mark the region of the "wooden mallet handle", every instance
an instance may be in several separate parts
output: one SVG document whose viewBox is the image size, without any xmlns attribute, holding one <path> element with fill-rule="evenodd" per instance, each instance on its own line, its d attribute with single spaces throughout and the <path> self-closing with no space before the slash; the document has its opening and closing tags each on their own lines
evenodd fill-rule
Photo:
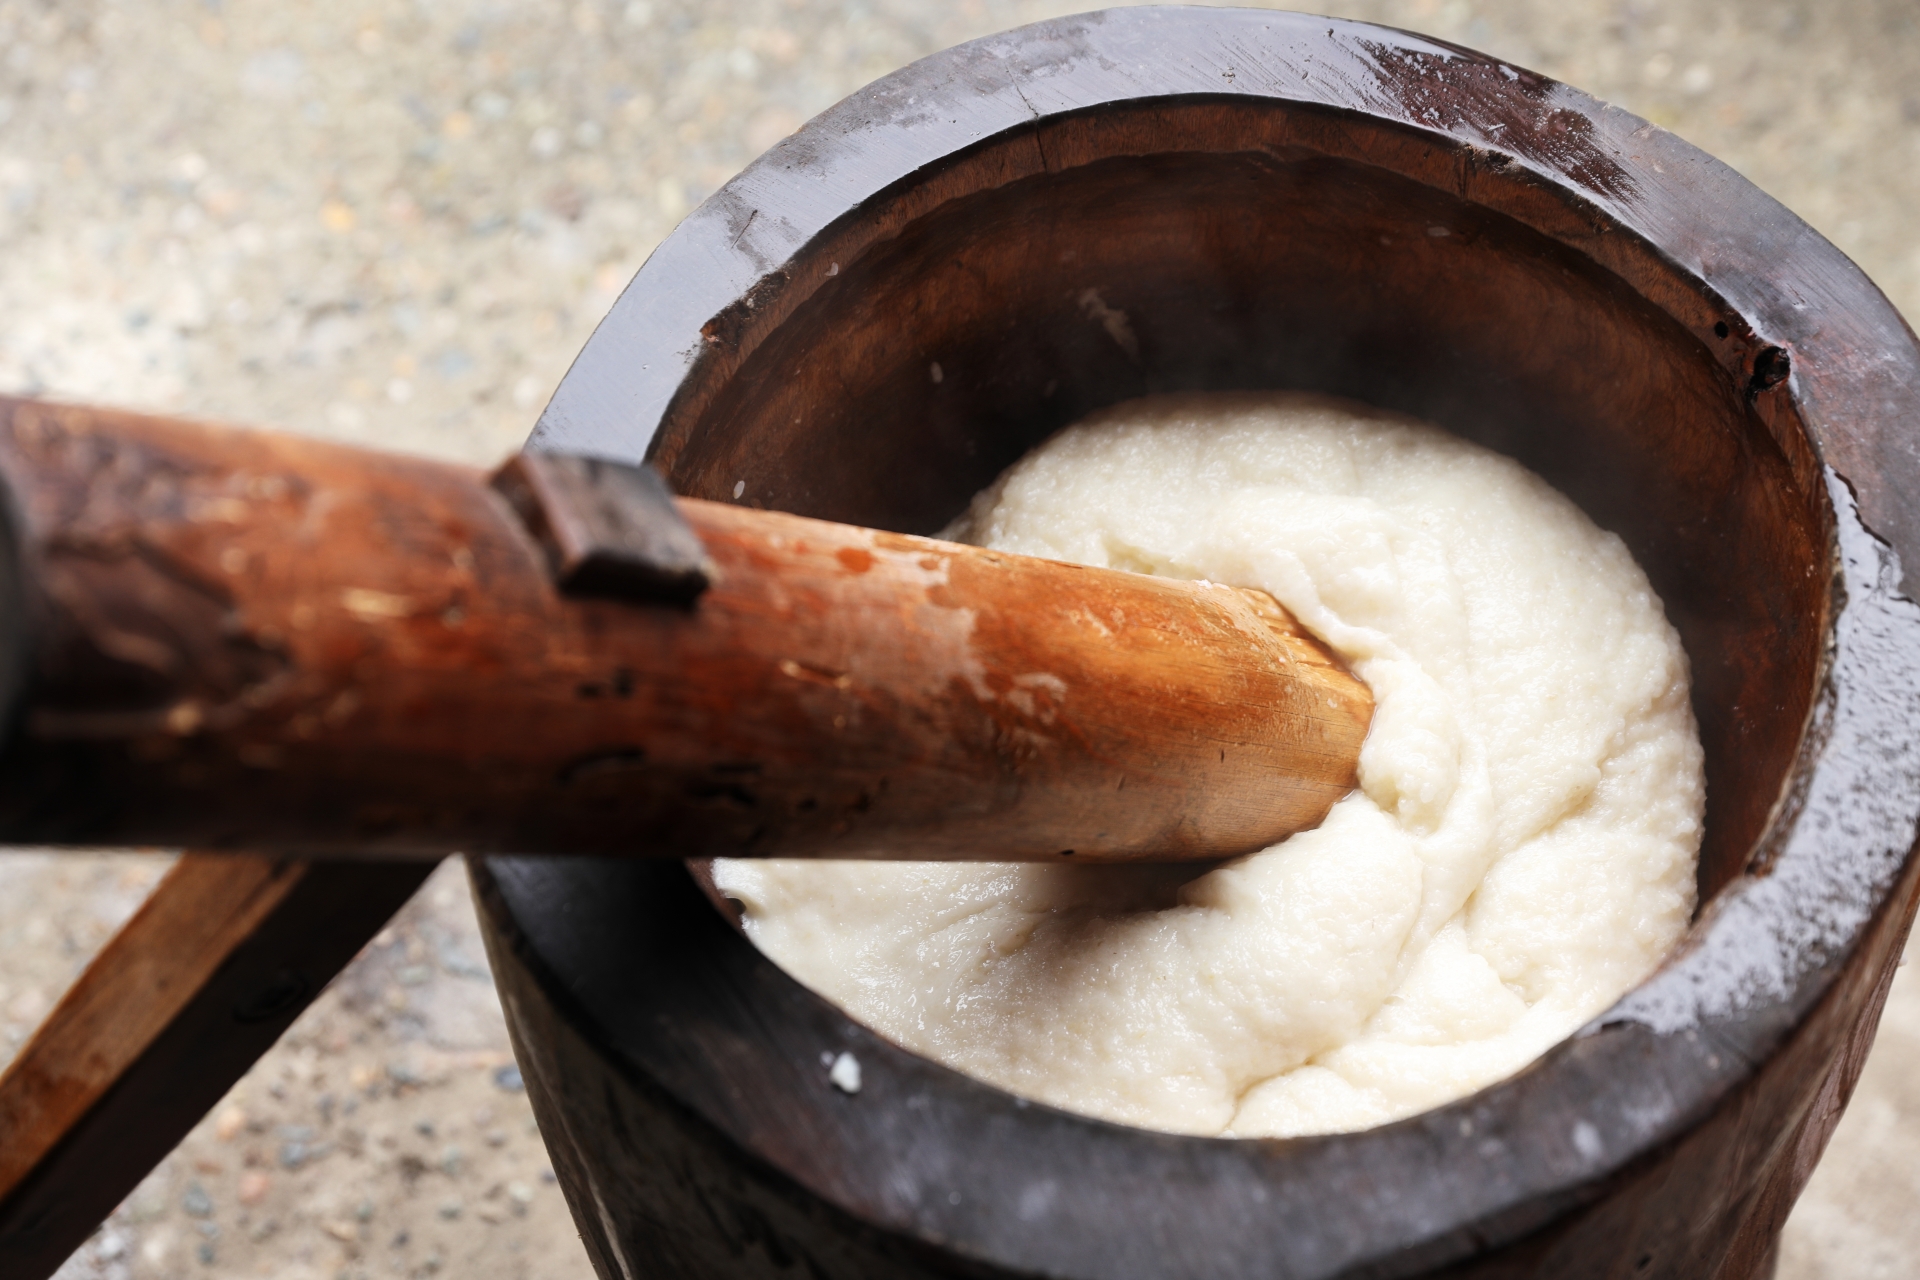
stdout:
<svg viewBox="0 0 1920 1280">
<path fill-rule="evenodd" d="M 696 566 L 676 577 L 672 555 L 601 556 L 595 537 L 619 539 L 621 512 L 592 507 L 627 470 L 522 458 L 493 483 L 474 469 L 304 439 L 90 409 L 0 401 L 0 467 L 13 511 L 15 725 L 0 762 L 0 841 L 424 857 L 462 852 L 1113 860 L 1218 858 L 1251 851 L 1315 823 L 1351 787 L 1371 708 L 1369 693 L 1267 597 L 1230 588 L 1093 569 L 715 503 L 679 500 Z"/>
</svg>

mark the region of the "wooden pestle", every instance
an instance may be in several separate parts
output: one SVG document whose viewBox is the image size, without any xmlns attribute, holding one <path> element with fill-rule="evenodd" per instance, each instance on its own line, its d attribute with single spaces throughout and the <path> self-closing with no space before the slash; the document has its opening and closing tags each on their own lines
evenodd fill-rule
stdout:
<svg viewBox="0 0 1920 1280">
<path fill-rule="evenodd" d="M 0 763 L 0 843 L 192 846 L 0 1075 L 0 1252 L 21 1275 L 46 1276 L 293 1019 L 447 852 L 1133 859 L 1213 859 L 1253 850 L 1317 822 L 1351 786 L 1372 706 L 1368 692 L 1263 593 L 1099 570 L 710 502 L 673 500 L 637 469 L 523 455 L 492 478 L 468 468 L 297 438 L 77 407 L 0 400 L 0 706 L 12 711 Z M 378 866 L 329 860 L 359 854 L 422 860 Z"/>
<path fill-rule="evenodd" d="M 9 647 L 16 679 L 14 727 L 0 763 L 0 843 L 184 846 L 263 853 L 437 857 L 448 852 L 1117 860 L 1215 859 L 1251 851 L 1316 823 L 1351 786 L 1372 706 L 1367 691 L 1263 593 L 1077 566 L 710 502 L 666 499 L 697 535 L 693 570 L 676 578 L 621 559 L 621 511 L 595 508 L 631 470 L 518 459 L 494 482 L 471 468 L 303 439 L 78 407 L 0 401 L 0 470 L 14 507 Z M 676 535 L 657 518 L 638 537 Z"/>
</svg>

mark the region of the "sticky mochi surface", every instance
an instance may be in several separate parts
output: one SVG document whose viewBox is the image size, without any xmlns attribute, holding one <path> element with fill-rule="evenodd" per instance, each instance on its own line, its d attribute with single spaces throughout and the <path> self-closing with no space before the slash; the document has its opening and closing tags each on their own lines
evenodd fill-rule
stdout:
<svg viewBox="0 0 1920 1280">
<path fill-rule="evenodd" d="M 795 977 L 897 1043 L 1017 1094 L 1118 1123 L 1203 1135 L 1278 1136 L 1361 1129 L 1454 1099 L 1509 1075 L 1596 1015 L 1652 969 L 1689 923 L 1705 790 L 1684 652 L 1646 578 L 1622 543 L 1520 464 L 1432 427 L 1353 403 L 1292 393 L 1158 397 L 1113 407 L 1058 434 L 984 491 L 947 536 L 1025 555 L 1266 589 L 1342 656 L 1375 693 L 1376 714 L 1360 763 L 1360 785 L 1315 829 L 1201 875 L 1180 867 L 720 861 L 714 871 L 721 890 L 744 903 L 748 936 Z"/>
</svg>

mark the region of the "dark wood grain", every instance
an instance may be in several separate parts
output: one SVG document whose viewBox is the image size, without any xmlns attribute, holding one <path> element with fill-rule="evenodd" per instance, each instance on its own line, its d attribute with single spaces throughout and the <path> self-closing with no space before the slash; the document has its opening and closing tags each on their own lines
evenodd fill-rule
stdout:
<svg viewBox="0 0 1920 1280">
<path fill-rule="evenodd" d="M 936 530 L 1006 463 L 1082 412 L 1144 391 L 1282 386 L 1336 392 L 1430 418 L 1522 459 L 1625 540 L 1651 576 L 1689 650 L 1710 786 L 1699 917 L 1679 953 L 1613 1010 L 1514 1079 L 1418 1117 L 1360 1134 L 1270 1143 L 1143 1134 L 1023 1104 L 881 1041 L 772 967 L 670 867 L 499 861 L 479 873 L 495 960 L 543 1128 L 600 1273 L 698 1276 L 1577 1277 L 1749 1280 L 1767 1271 L 1779 1226 L 1849 1093 L 1916 903 L 1920 614 L 1900 596 L 1893 554 L 1920 563 L 1920 351 L 1898 314 L 1844 256 L 1738 175 L 1654 126 L 1524 70 L 1410 34 L 1294 13 L 1134 8 L 1045 23 L 940 54 L 862 91 L 781 144 L 684 222 L 622 295 L 544 414 L 533 444 L 657 462 L 680 492 L 911 532 Z M 829 1085 L 822 1053 L 858 1054 L 866 1085 L 852 1098 Z"/>
<path fill-rule="evenodd" d="M 0 770 L 0 841 L 430 857 L 453 851 L 1030 859 L 1216 859 L 1254 850 L 1316 823 L 1352 785 L 1372 706 L 1370 694 L 1265 594 L 1065 564 L 696 500 L 678 508 L 712 581 L 696 600 L 563 592 L 530 531 L 475 470 L 301 439 L 91 409 L 0 401 L 0 472 L 16 501 L 34 646 Z"/>
<path fill-rule="evenodd" d="M 226 1093 L 431 873 L 432 863 L 339 863 L 187 854 L 101 952 L 0 1079 L 0 1274 L 11 1280 L 42 1280 L 56 1271 L 104 1218 Z"/>
</svg>

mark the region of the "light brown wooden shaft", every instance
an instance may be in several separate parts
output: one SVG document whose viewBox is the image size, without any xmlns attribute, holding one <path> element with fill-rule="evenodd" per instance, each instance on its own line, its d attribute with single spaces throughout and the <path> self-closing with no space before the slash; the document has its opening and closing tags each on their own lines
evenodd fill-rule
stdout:
<svg viewBox="0 0 1920 1280">
<path fill-rule="evenodd" d="M 5 1200 L 59 1139 L 86 1113 L 156 1038 L 300 878 L 304 864 L 253 857 L 209 858 L 186 854 L 134 916 L 112 939 L 0 1075 L 0 1203 Z"/>
<path fill-rule="evenodd" d="M 108 942 L 0 1076 L 0 1274 L 11 1280 L 40 1280 L 51 1275 L 262 1054 L 432 871 L 432 863 L 380 865 L 184 854 L 131 919 Z"/>
<path fill-rule="evenodd" d="M 24 716 L 0 766 L 0 839 L 423 856 L 475 852 L 951 858 L 1204 859 L 1249 852 L 1315 822 L 1350 787 L 1371 708 L 1367 692 L 1267 601 L 1232 589 L 1074 566 L 713 503 L 681 503 L 716 567 L 714 585 L 690 608 L 562 596 L 523 524 L 475 470 L 309 440 L 82 409 L 15 403 L 0 406 L 0 468 L 20 509 L 33 636 Z"/>
</svg>

